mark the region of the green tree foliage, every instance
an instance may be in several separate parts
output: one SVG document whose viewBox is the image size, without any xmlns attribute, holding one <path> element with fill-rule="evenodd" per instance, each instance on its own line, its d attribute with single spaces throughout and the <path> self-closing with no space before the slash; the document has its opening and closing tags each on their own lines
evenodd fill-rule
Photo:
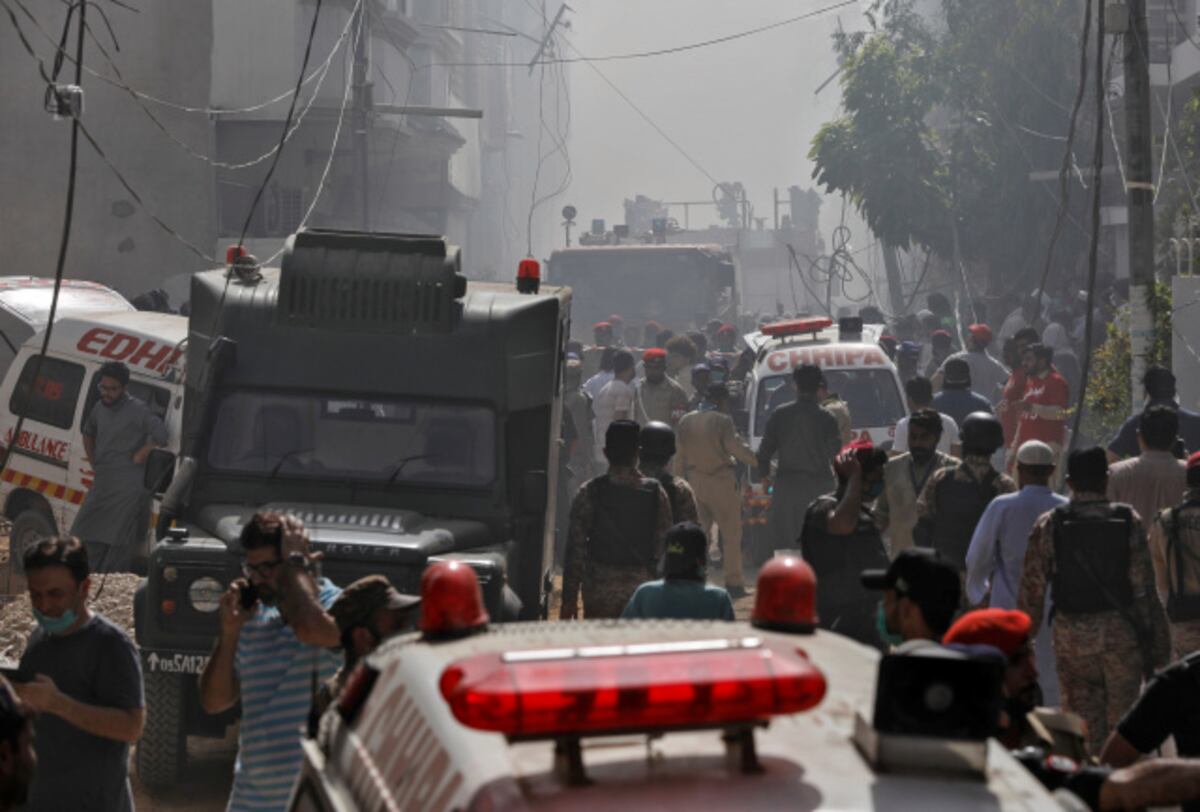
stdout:
<svg viewBox="0 0 1200 812">
<path fill-rule="evenodd" d="M 1069 113 L 1078 84 L 1082 0 L 943 0 L 940 16 L 929 20 L 913 12 L 912 0 L 876 1 L 868 31 L 834 38 L 841 62 L 842 115 L 820 128 L 811 145 L 814 176 L 827 192 L 846 194 L 881 240 L 901 247 L 918 244 L 945 258 L 952 256 L 955 218 L 963 256 L 970 264 L 986 268 L 989 279 L 972 282 L 998 292 L 1037 287 L 1057 210 L 1058 182 L 1030 180 L 1031 171 L 1057 170 L 1061 163 Z M 1051 290 L 1081 272 L 1086 233 L 1069 219 L 1060 236 Z M 1070 215 L 1076 223 L 1085 222 L 1086 196 L 1073 179 Z M 1075 153 L 1086 156 L 1090 130 L 1081 114 Z"/>
</svg>

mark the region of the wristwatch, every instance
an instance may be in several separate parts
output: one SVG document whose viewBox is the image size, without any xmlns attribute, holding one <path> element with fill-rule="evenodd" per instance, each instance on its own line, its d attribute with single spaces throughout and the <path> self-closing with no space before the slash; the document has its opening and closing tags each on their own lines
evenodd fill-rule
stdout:
<svg viewBox="0 0 1200 812">
<path fill-rule="evenodd" d="M 286 559 L 286 563 L 295 567 L 305 572 L 311 572 L 310 560 L 302 553 L 298 552 L 291 552 Z"/>
</svg>

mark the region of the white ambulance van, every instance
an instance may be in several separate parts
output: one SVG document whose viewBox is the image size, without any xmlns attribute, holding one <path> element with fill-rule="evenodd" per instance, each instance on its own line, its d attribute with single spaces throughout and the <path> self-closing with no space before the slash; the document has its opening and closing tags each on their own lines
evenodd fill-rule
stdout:
<svg viewBox="0 0 1200 812">
<path fill-rule="evenodd" d="M 20 276 L 0 276 L 0 379 L 5 375 L 24 343 L 36 333 L 44 329 L 48 321 L 54 286 L 54 279 Z M 55 320 L 71 317 L 86 318 L 105 313 L 134 311 L 135 307 L 116 291 L 98 283 L 81 280 L 64 280 L 61 285 Z"/>
<path fill-rule="evenodd" d="M 23 550 L 37 538 L 69 531 L 95 476 L 85 457 L 81 429 L 86 417 L 99 398 L 98 377 L 100 366 L 109 361 L 123 361 L 132 371 L 128 392 L 146 402 L 167 425 L 172 450 L 177 450 L 182 412 L 184 343 L 187 333 L 187 318 L 175 315 L 131 310 L 101 313 L 93 316 L 56 318 L 47 355 L 37 367 L 43 336 L 40 331 L 22 344 L 0 386 L 0 441 L 5 449 L 13 440 L 21 400 L 27 396 L 26 416 L 6 467 L 0 474 L 0 505 L 13 526 L 10 535 L 10 562 L 19 561 Z"/>
<path fill-rule="evenodd" d="M 843 319 L 836 325 L 831 318 L 809 318 L 775 323 L 743 338 L 756 352 L 755 363 L 746 381 L 747 441 L 756 452 L 761 443 L 768 420 L 775 409 L 796 399 L 793 371 L 801 365 L 815 364 L 823 370 L 829 389 L 847 403 L 855 440 L 870 440 L 876 446 L 890 451 L 894 441 L 896 425 L 907 413 L 902 384 L 895 366 L 878 343 L 881 327 L 873 325 L 864 326 L 859 318 Z M 748 532 L 747 543 L 762 556 L 769 553 L 759 542 L 757 532 L 766 525 L 770 499 L 757 480 L 757 472 L 752 472 L 751 480 L 744 492 L 744 523 Z"/>
</svg>

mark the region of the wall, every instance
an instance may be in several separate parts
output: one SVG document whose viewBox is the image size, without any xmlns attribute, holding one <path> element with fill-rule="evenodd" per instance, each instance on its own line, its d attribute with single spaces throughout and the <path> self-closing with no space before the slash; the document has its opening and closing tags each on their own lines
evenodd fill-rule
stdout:
<svg viewBox="0 0 1200 812">
<path fill-rule="evenodd" d="M 5 78 L 0 100 L 0 240 L 6 249 L 2 273 L 53 276 L 65 200 L 70 124 L 43 113 L 44 84 L 7 18 L 0 28 L 0 75 Z M 198 270 L 208 265 L 160 230 L 143 212 L 81 136 L 75 216 L 65 275 L 105 282 L 130 297 L 157 286 L 160 280 L 178 272 Z M 210 168 L 172 143 L 149 119 L 127 93 L 85 74 L 86 106 L 83 121 L 106 153 L 157 215 L 207 252 L 214 235 L 214 207 Z M 196 107 L 207 107 L 210 91 L 208 65 L 213 41 L 211 0 L 188 0 L 184 3 L 137 3 L 141 13 L 133 13 L 108 2 L 104 6 L 121 48 L 116 53 L 103 23 L 93 8 L 88 20 L 130 85 L 156 97 Z M 149 105 L 167 129 L 205 156 L 212 153 L 212 128 L 208 117 Z M 26 4 L 52 38 L 59 35 L 66 6 L 50 0 L 35 0 Z M 49 61 L 55 47 L 23 16 L 22 25 L 39 56 Z M 91 40 L 85 46 L 85 65 L 113 78 L 114 74 Z M 68 63 L 61 78 L 71 82 L 74 72 Z"/>
</svg>

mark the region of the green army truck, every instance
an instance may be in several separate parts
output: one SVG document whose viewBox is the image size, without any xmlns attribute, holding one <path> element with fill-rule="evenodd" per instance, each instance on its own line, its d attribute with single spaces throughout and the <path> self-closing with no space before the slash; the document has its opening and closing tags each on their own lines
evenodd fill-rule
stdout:
<svg viewBox="0 0 1200 812">
<path fill-rule="evenodd" d="M 239 533 L 251 514 L 268 509 L 292 513 L 307 523 L 314 550 L 324 554 L 322 575 L 343 586 L 366 574 L 384 573 L 401 592 L 417 593 L 422 571 L 434 559 L 467 561 L 479 575 L 493 619 L 532 619 L 546 615 L 553 527 L 563 357 L 570 327 L 570 291 L 562 287 L 521 294 L 513 285 L 465 281 L 456 252 L 442 237 L 304 230 L 290 238 L 279 270 L 243 264 L 197 274 L 192 281 L 181 458 L 158 450 L 147 466 L 147 485 L 167 492 L 147 577 L 135 600 L 136 631 L 145 670 L 147 724 L 136 754 L 140 778 L 151 787 L 170 786 L 186 764 L 186 736 L 223 736 L 235 713 L 209 717 L 199 707 L 197 680 L 217 634 L 219 597 L 240 571 Z"/>
</svg>

